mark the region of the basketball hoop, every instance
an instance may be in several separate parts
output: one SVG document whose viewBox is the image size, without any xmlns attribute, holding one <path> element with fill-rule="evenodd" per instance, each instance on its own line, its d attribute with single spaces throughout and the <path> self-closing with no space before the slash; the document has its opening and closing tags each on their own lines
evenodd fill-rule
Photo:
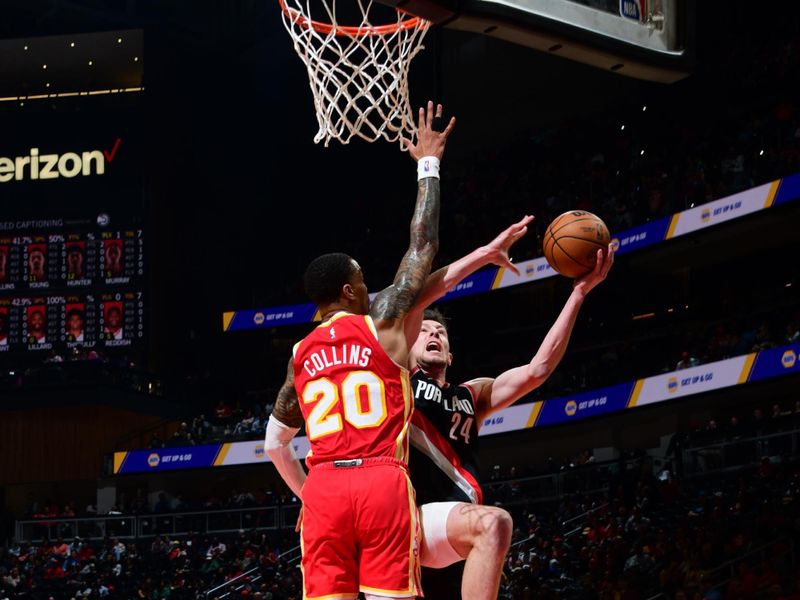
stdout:
<svg viewBox="0 0 800 600">
<path fill-rule="evenodd" d="M 374 26 L 369 19 L 372 0 L 356 0 L 362 18 L 359 26 L 344 26 L 337 23 L 336 0 L 319 0 L 330 23 L 311 19 L 310 0 L 279 0 L 285 27 L 293 39 L 294 48 L 307 67 L 319 128 L 313 142 L 323 141 L 326 148 L 332 138 L 346 145 L 355 135 L 371 143 L 382 137 L 391 143 L 403 136 L 412 140 L 416 133 L 416 124 L 409 100 L 408 77 L 410 62 L 423 47 L 421 43 L 430 25 L 429 21 L 395 10 L 396 22 Z"/>
</svg>

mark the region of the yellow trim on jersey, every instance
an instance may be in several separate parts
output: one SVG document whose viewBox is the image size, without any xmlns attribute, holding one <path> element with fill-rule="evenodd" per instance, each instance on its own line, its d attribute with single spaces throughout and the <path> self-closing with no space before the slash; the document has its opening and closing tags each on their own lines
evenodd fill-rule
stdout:
<svg viewBox="0 0 800 600">
<path fill-rule="evenodd" d="M 378 333 L 373 320 L 370 315 L 365 315 L 364 317 L 367 325 L 374 337 L 376 341 L 379 341 Z"/>
<path fill-rule="evenodd" d="M 294 344 L 292 351 L 292 356 L 295 357 L 298 349 L 302 342 L 302 340 Z"/>
<path fill-rule="evenodd" d="M 772 182 L 763 208 L 768 208 L 772 206 L 776 196 L 782 180 L 780 179 Z"/>
<path fill-rule="evenodd" d="M 410 390 L 411 387 L 408 370 L 403 369 L 400 374 L 402 393 L 404 404 L 404 425 L 396 439 L 395 458 L 404 462 L 408 462 L 408 444 L 409 440 L 408 431 L 412 414 L 414 409 L 412 398 Z"/>
<path fill-rule="evenodd" d="M 384 596 L 388 598 L 395 598 L 399 596 L 405 598 L 414 598 L 417 594 L 411 590 L 385 590 L 378 588 L 374 588 L 366 586 L 360 586 L 360 591 L 366 594 L 371 594 L 380 596 Z"/>
<path fill-rule="evenodd" d="M 346 311 L 339 311 L 332 315 L 329 319 L 317 326 L 319 328 L 328 326 L 335 321 L 342 317 L 354 314 Z"/>
</svg>

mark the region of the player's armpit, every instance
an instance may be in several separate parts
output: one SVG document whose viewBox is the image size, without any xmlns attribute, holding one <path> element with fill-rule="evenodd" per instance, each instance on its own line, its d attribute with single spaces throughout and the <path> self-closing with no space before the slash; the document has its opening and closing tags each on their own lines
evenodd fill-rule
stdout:
<svg viewBox="0 0 800 600">
<path fill-rule="evenodd" d="M 294 383 L 294 371 L 292 358 L 290 358 L 288 364 L 286 379 L 279 391 L 276 400 L 272 413 L 275 418 L 285 425 L 291 427 L 299 428 L 303 426 L 304 421 L 301 410 L 299 406 L 299 401 Z"/>
<path fill-rule="evenodd" d="M 475 405 L 477 425 L 479 430 L 484 419 L 491 415 L 491 396 L 493 386 L 495 379 L 486 377 L 479 377 L 466 382 L 463 385 L 472 391 Z"/>
</svg>

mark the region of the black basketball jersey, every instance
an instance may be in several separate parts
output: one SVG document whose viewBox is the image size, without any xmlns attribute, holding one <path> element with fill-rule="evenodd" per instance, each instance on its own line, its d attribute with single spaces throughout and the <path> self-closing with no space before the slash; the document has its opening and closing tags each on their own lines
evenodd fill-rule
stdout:
<svg viewBox="0 0 800 600">
<path fill-rule="evenodd" d="M 464 384 L 456 386 L 448 384 L 441 386 L 418 368 L 412 371 L 411 379 L 415 408 L 412 418 L 410 439 L 412 448 L 409 463 L 411 479 L 415 489 L 418 504 L 443 501 L 482 502 L 482 493 L 478 480 L 478 463 L 477 458 L 478 426 L 476 412 L 476 397 L 470 386 Z"/>
</svg>

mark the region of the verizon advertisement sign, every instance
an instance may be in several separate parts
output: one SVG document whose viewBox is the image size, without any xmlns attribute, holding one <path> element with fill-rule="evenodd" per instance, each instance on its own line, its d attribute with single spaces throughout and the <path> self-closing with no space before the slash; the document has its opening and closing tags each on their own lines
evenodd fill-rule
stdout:
<svg viewBox="0 0 800 600">
<path fill-rule="evenodd" d="M 109 149 L 89 149 L 64 152 L 59 154 L 46 152 L 37 147 L 32 147 L 27 155 L 11 157 L 0 156 L 0 183 L 26 181 L 49 180 L 65 178 L 100 176 L 105 174 L 108 166 L 113 162 L 122 143 L 122 138 L 117 138 Z"/>
</svg>

